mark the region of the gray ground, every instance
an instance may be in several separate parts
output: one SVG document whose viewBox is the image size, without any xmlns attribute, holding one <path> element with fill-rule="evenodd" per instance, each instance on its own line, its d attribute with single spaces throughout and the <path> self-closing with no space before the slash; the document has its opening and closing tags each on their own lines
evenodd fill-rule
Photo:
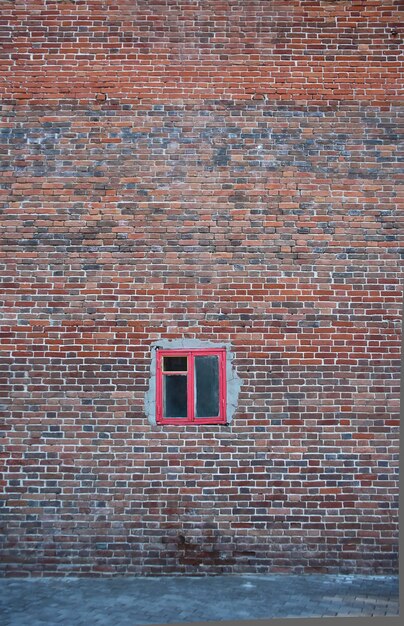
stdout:
<svg viewBox="0 0 404 626">
<path fill-rule="evenodd" d="M 159 577 L 69 578 L 12 578 L 0 579 L 0 623 L 4 626 L 85 626 L 133 626 L 187 621 L 234 620 L 291 617 L 363 616 L 398 615 L 398 576 L 326 575 L 278 575 L 270 574 L 203 577 Z"/>
</svg>

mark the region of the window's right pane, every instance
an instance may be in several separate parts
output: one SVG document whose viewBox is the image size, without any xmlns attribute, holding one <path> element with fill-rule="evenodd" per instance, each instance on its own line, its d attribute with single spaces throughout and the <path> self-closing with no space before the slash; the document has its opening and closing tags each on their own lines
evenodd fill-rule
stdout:
<svg viewBox="0 0 404 626">
<path fill-rule="evenodd" d="M 195 415 L 200 418 L 205 417 L 217 417 L 219 414 L 219 361 L 218 356 L 195 356 Z"/>
</svg>

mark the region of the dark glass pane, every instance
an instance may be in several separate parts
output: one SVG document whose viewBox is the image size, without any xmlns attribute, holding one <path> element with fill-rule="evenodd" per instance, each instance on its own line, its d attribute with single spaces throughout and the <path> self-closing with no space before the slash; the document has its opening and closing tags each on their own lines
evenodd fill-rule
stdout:
<svg viewBox="0 0 404 626">
<path fill-rule="evenodd" d="M 163 371 L 187 371 L 187 357 L 177 356 L 170 357 L 163 357 Z"/>
<path fill-rule="evenodd" d="M 170 375 L 166 376 L 163 376 L 163 416 L 165 417 L 182 418 L 187 417 L 187 376 L 183 375 Z"/>
<path fill-rule="evenodd" d="M 217 356 L 195 356 L 195 405 L 196 417 L 215 417 L 219 415 L 219 362 Z"/>
</svg>

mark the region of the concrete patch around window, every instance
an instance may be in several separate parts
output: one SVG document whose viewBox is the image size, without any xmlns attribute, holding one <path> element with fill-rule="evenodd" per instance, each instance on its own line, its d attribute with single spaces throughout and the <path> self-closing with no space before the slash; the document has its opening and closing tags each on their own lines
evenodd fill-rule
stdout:
<svg viewBox="0 0 404 626">
<path fill-rule="evenodd" d="M 150 424 L 156 425 L 156 349 L 171 349 L 175 350 L 182 349 L 208 349 L 226 349 L 226 423 L 230 424 L 238 406 L 238 398 L 243 381 L 239 377 L 233 365 L 234 356 L 231 350 L 231 345 L 227 343 L 221 343 L 192 339 L 162 340 L 153 343 L 151 346 L 151 364 L 150 371 L 149 388 L 145 395 L 145 402 L 144 407 L 146 415 Z"/>
</svg>

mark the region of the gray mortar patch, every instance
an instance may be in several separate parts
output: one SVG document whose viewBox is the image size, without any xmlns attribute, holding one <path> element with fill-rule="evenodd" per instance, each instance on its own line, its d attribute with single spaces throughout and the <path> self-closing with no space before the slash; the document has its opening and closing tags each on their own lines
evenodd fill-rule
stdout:
<svg viewBox="0 0 404 626">
<path fill-rule="evenodd" d="M 179 339 L 175 340 L 160 340 L 151 344 L 151 363 L 149 384 L 149 388 L 145 395 L 145 402 L 144 406 L 146 415 L 150 424 L 156 425 L 155 407 L 156 403 L 156 351 L 158 348 L 165 349 L 197 349 L 212 348 L 217 349 L 224 348 L 226 351 L 226 423 L 229 424 L 232 420 L 238 404 L 238 397 L 243 382 L 239 377 L 232 364 L 234 356 L 229 343 L 217 343 L 194 339 Z"/>
</svg>

